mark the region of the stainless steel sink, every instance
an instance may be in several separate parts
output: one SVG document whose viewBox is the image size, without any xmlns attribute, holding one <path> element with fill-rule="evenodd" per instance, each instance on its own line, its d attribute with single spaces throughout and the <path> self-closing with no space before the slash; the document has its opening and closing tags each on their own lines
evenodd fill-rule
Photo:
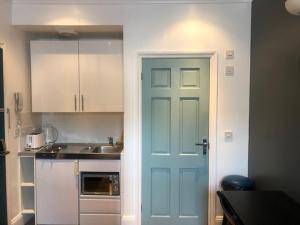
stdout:
<svg viewBox="0 0 300 225">
<path fill-rule="evenodd" d="M 88 153 L 96 151 L 98 147 L 92 146 L 88 146 L 86 147 L 81 150 L 81 153 Z"/>
<path fill-rule="evenodd" d="M 103 153 L 103 154 L 107 153 L 108 154 L 119 153 L 123 150 L 118 146 L 108 145 L 102 145 L 96 148 L 91 152 L 96 153 Z"/>
</svg>

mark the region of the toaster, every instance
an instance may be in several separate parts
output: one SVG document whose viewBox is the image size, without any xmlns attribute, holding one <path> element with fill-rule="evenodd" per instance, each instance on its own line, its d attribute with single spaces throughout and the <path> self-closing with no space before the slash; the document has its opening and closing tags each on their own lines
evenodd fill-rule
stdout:
<svg viewBox="0 0 300 225">
<path fill-rule="evenodd" d="M 28 134 L 26 137 L 26 148 L 30 148 L 34 149 L 39 148 L 45 145 L 45 137 L 44 133 L 36 132 L 34 133 Z"/>
</svg>

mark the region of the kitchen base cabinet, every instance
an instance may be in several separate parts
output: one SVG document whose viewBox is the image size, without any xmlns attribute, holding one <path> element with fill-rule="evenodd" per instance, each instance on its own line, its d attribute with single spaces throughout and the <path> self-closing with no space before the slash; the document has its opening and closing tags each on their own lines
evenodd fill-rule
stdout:
<svg viewBox="0 0 300 225">
<path fill-rule="evenodd" d="M 80 225 L 121 225 L 121 199 L 119 195 L 112 196 L 107 193 L 108 190 L 106 189 L 112 189 L 112 186 L 115 184 L 119 186 L 119 181 L 117 182 L 115 181 L 119 179 L 120 169 L 121 169 L 120 160 L 102 160 L 100 164 L 97 160 L 79 160 L 79 170 L 81 179 L 85 182 L 80 186 L 82 187 L 80 197 L 79 203 L 80 207 Z M 91 185 L 99 187 L 95 191 L 95 193 L 106 193 L 105 195 L 97 194 L 85 194 L 85 186 L 93 186 Z M 110 180 L 109 173 L 112 177 L 111 173 L 114 174 L 118 174 L 118 179 L 111 180 L 111 188 L 107 188 L 109 186 L 107 182 L 102 180 Z M 86 175 L 90 173 L 95 174 L 93 176 Z M 95 182 L 88 182 L 90 178 Z"/>
<path fill-rule="evenodd" d="M 97 213 L 101 213 L 116 214 L 120 214 L 120 210 L 121 208 L 120 203 L 120 199 L 80 199 L 80 212 L 83 213 L 92 213 L 90 212 Z"/>
<path fill-rule="evenodd" d="M 121 223 L 121 219 L 120 214 L 80 214 L 80 225 L 120 225 Z"/>
<path fill-rule="evenodd" d="M 37 224 L 60 225 L 75 225 L 79 224 L 79 205 L 78 198 L 79 194 L 78 173 L 78 160 L 43 160 L 36 160 L 36 208 Z"/>
</svg>

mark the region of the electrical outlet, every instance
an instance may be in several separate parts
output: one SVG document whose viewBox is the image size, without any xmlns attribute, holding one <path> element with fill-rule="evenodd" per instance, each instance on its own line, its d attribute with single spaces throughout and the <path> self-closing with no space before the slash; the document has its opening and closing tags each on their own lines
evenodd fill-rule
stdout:
<svg viewBox="0 0 300 225">
<path fill-rule="evenodd" d="M 234 51 L 235 50 L 226 50 L 225 53 L 225 59 L 229 60 L 230 59 L 234 59 L 235 56 Z"/>
<path fill-rule="evenodd" d="M 225 75 L 228 76 L 233 76 L 234 74 L 234 66 L 226 66 L 225 69 Z"/>
</svg>

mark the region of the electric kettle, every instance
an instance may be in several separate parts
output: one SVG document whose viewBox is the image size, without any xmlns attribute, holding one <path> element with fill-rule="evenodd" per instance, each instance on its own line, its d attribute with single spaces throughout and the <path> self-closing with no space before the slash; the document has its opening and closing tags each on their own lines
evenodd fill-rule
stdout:
<svg viewBox="0 0 300 225">
<path fill-rule="evenodd" d="M 43 131 L 45 135 L 46 144 L 51 144 L 55 143 L 58 137 L 58 132 L 57 127 L 56 129 L 53 125 L 49 124 L 45 124 L 43 127 Z"/>
</svg>

